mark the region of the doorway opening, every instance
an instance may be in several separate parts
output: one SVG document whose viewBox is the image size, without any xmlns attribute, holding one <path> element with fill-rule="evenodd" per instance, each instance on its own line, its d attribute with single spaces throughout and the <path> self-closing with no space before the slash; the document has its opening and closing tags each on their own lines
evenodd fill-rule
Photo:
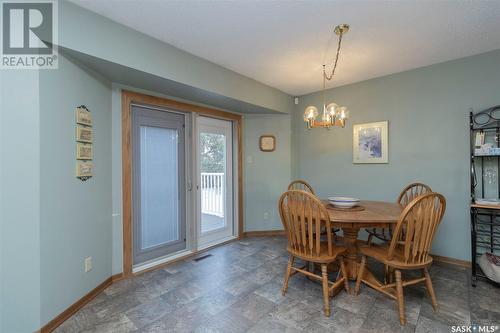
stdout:
<svg viewBox="0 0 500 333">
<path fill-rule="evenodd" d="M 231 121 L 199 116 L 197 120 L 197 170 L 198 207 L 199 227 L 198 248 L 202 248 L 223 242 L 234 236 L 233 180 L 233 126 Z"/>
<path fill-rule="evenodd" d="M 242 183 L 242 117 L 236 114 L 153 96 L 122 90 L 122 180 L 123 202 L 123 277 L 147 269 L 151 269 L 167 262 L 191 255 L 198 251 L 229 240 L 242 237 L 243 230 Z"/>
</svg>

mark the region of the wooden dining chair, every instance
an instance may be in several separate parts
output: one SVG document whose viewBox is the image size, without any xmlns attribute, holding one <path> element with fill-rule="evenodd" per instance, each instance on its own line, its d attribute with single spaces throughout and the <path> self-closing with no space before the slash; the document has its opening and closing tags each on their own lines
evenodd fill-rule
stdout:
<svg viewBox="0 0 500 333">
<path fill-rule="evenodd" d="M 317 195 L 316 194 L 314 190 L 310 184 L 303 180 L 293 180 L 288 186 L 288 190 L 301 190 L 312 193 L 313 195 Z"/>
<path fill-rule="evenodd" d="M 300 190 L 290 190 L 281 195 L 278 206 L 282 222 L 288 238 L 287 250 L 289 254 L 289 259 L 285 276 L 282 294 L 285 295 L 290 277 L 298 272 L 322 282 L 323 292 L 324 310 L 325 316 L 330 316 L 329 296 L 343 283 L 346 291 L 349 292 L 349 288 L 345 266 L 342 256 L 347 248 L 336 246 L 327 210 L 323 203 L 315 196 L 308 192 Z M 340 262 L 340 270 L 336 282 L 328 281 L 327 265 L 336 261 Z M 314 273 L 314 270 L 307 270 L 308 265 L 301 267 L 294 267 L 294 261 L 296 257 L 306 262 L 317 264 L 321 266 L 321 276 Z M 326 230 L 322 235 L 322 230 Z"/>
<path fill-rule="evenodd" d="M 407 206 L 412 200 L 421 195 L 433 191 L 428 185 L 421 183 L 416 182 L 408 185 L 401 191 L 397 199 L 397 201 L 403 208 Z M 390 228 L 387 229 L 383 228 L 370 228 L 364 230 L 369 234 L 368 236 L 367 243 L 370 245 L 374 237 L 385 242 L 390 242 L 392 235 L 392 229 Z"/>
<path fill-rule="evenodd" d="M 288 190 L 301 190 L 312 193 L 312 194 L 316 196 L 316 194 L 314 190 L 311 185 L 307 182 L 303 180 L 293 180 L 288 186 Z M 333 231 L 336 234 L 341 230 L 337 228 L 334 228 Z"/>
<path fill-rule="evenodd" d="M 434 260 L 429 254 L 434 236 L 444 214 L 446 206 L 446 201 L 443 195 L 431 192 L 417 197 L 407 205 L 401 214 L 397 224 L 390 244 L 360 246 L 362 258 L 355 287 L 355 295 L 359 293 L 361 282 L 398 301 L 400 323 L 404 326 L 406 322 L 404 306 L 403 287 L 418 283 L 425 282 L 434 310 L 437 311 L 437 303 L 428 268 Z M 370 274 L 365 275 L 370 278 L 365 279 L 364 275 L 367 256 L 372 258 L 391 268 L 394 272 L 396 282 L 383 284 L 372 278 Z M 407 270 L 418 270 L 422 270 L 422 277 L 403 281 L 401 272 Z"/>
</svg>

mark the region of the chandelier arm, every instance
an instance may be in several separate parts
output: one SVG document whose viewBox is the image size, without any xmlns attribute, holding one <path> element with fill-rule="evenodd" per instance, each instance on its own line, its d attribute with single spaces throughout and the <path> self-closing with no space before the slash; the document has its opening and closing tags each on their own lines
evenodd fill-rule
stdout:
<svg viewBox="0 0 500 333">
<path fill-rule="evenodd" d="M 339 57 L 341 46 L 343 34 L 341 33 L 339 34 L 339 38 L 338 45 L 336 55 L 333 68 L 331 74 L 329 75 L 328 76 L 324 70 L 324 72 L 323 74 L 325 79 L 329 81 L 332 80 L 333 77 L 336 69 Z"/>
</svg>

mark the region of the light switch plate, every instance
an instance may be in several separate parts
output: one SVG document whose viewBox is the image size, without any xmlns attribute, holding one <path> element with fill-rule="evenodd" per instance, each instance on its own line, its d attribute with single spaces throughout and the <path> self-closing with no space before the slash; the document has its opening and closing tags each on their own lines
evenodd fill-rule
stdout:
<svg viewBox="0 0 500 333">
<path fill-rule="evenodd" d="M 88 272 L 92 270 L 92 257 L 87 257 L 86 259 L 85 257 L 84 264 L 85 268 L 85 272 Z"/>
</svg>

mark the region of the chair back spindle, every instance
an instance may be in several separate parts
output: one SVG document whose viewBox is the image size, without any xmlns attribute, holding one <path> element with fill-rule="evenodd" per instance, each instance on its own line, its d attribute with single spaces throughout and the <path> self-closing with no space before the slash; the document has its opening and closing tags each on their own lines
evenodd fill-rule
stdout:
<svg viewBox="0 0 500 333">
<path fill-rule="evenodd" d="M 417 197 L 424 194 L 431 192 L 432 192 L 432 190 L 428 185 L 421 183 L 412 183 L 405 187 L 401 192 L 398 197 L 397 202 L 401 204 L 404 208 L 405 207 L 413 200 Z"/>
<path fill-rule="evenodd" d="M 394 236 L 391 241 L 389 248 L 388 257 L 389 260 L 395 260 L 400 258 L 394 258 L 395 251 L 398 247 L 402 250 L 404 263 L 414 265 L 425 264 L 428 260 L 428 255 L 431 249 L 433 239 L 444 214 L 446 206 L 446 201 L 443 195 L 431 192 L 426 194 L 419 196 L 409 203 L 403 211 L 394 231 Z"/>
<path fill-rule="evenodd" d="M 303 180 L 295 180 L 290 183 L 288 187 L 288 190 L 301 190 L 312 193 L 313 195 L 317 195 L 316 194 L 314 190 L 310 184 Z"/>
<path fill-rule="evenodd" d="M 329 256 L 333 256 L 334 240 L 334 235 L 327 210 L 323 203 L 311 193 L 300 190 L 291 190 L 282 194 L 279 203 L 279 210 L 282 222 L 288 238 L 288 247 L 291 252 L 299 256 L 306 257 L 319 257 L 321 253 L 321 246 L 327 246 Z M 322 230 L 326 240 L 326 244 L 322 242 Z M 326 237 L 324 234 L 326 230 Z"/>
</svg>

